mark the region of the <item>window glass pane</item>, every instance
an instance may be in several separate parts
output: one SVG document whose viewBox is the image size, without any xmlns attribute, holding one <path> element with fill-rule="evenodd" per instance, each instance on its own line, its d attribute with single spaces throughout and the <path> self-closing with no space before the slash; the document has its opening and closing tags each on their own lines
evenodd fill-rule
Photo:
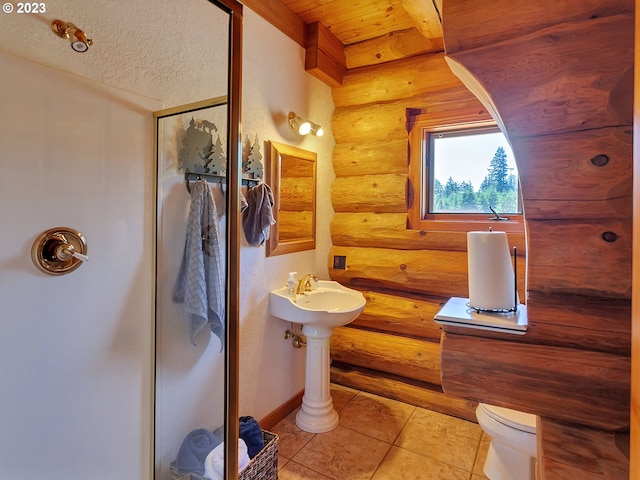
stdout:
<svg viewBox="0 0 640 480">
<path fill-rule="evenodd" d="M 441 132 L 430 132 L 429 137 L 428 159 L 430 184 L 429 213 L 491 213 L 490 205 L 499 214 L 510 214 L 521 213 L 518 176 L 514 155 L 503 133 L 496 129 L 478 129 Z"/>
</svg>

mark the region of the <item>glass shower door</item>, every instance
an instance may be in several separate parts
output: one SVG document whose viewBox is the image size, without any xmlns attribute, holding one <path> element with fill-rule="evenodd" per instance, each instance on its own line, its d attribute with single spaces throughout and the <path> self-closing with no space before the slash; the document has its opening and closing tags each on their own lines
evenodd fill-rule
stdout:
<svg viewBox="0 0 640 480">
<path fill-rule="evenodd" d="M 156 248 L 155 395 L 155 450 L 154 471 L 156 480 L 173 480 L 180 471 L 200 468 L 192 462 L 195 457 L 201 464 L 206 452 L 223 441 L 225 466 L 237 464 L 237 288 L 239 168 L 239 112 L 241 8 L 234 0 L 205 3 L 208 28 L 204 31 L 187 31 L 175 41 L 184 42 L 186 48 L 199 48 L 202 52 L 202 62 L 194 67 L 192 74 L 208 85 L 211 96 L 205 99 L 193 98 L 187 103 L 156 112 Z M 235 478 L 236 473 L 231 469 L 222 478 Z"/>
</svg>

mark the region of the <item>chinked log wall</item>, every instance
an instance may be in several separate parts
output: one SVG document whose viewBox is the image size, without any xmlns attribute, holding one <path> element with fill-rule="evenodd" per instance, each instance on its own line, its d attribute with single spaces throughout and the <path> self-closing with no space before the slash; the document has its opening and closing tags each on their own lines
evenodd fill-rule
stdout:
<svg viewBox="0 0 640 480">
<path fill-rule="evenodd" d="M 350 70 L 344 75 L 343 85 L 332 89 L 335 106 L 332 127 L 336 143 L 333 159 L 336 178 L 332 188 L 332 201 L 335 212 L 331 226 L 333 246 L 329 264 L 331 278 L 362 291 L 368 300 L 363 314 L 349 326 L 337 329 L 332 338 L 332 381 L 442 412 L 473 420 L 475 403 L 445 396 L 442 391 L 440 377 L 440 330 L 432 318 L 450 296 L 467 296 L 466 232 L 408 230 L 406 190 L 408 170 L 408 144 L 407 109 L 436 116 L 446 123 L 490 118 L 482 105 L 451 72 L 442 54 L 428 54 Z M 510 234 L 510 241 L 524 257 L 525 250 L 524 234 Z M 333 269 L 333 256 L 346 256 L 346 270 Z M 523 275 L 525 270 L 523 256 L 519 261 Z"/>
<path fill-rule="evenodd" d="M 501 405 L 538 414 L 539 478 L 549 480 L 626 480 L 628 476 L 628 447 L 625 438 L 629 426 L 631 255 L 632 225 L 632 135 L 634 6 L 632 0 L 545 2 L 531 3 L 496 0 L 488 10 L 483 0 L 449 0 L 444 3 L 444 38 L 451 63 L 473 90 L 499 113 L 518 161 L 529 236 L 528 314 L 530 327 L 523 341 L 536 343 L 527 346 L 509 337 L 470 335 L 468 331 L 446 328 L 442 346 L 442 379 L 445 392 L 469 399 Z"/>
</svg>

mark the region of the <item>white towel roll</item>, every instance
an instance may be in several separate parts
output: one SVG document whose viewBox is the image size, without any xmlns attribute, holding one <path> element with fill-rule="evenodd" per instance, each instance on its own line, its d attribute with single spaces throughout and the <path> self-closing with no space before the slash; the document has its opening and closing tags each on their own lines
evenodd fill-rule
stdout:
<svg viewBox="0 0 640 480">
<path fill-rule="evenodd" d="M 507 310 L 515 307 L 516 299 L 514 274 L 506 232 L 497 231 L 471 231 L 467 235 L 468 269 L 469 297 L 469 304 L 474 308 L 489 310 Z"/>
<path fill-rule="evenodd" d="M 208 454 L 204 462 L 205 476 L 212 480 L 224 480 L 224 442 L 222 442 Z M 242 472 L 248 465 L 250 460 L 247 446 L 243 439 L 238 439 L 238 473 Z"/>
</svg>

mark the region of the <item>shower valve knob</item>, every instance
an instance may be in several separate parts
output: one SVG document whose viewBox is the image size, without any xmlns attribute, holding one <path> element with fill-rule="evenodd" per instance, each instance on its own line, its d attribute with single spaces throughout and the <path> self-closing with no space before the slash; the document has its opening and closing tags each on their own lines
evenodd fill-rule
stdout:
<svg viewBox="0 0 640 480">
<path fill-rule="evenodd" d="M 71 255 L 75 258 L 83 262 L 85 262 L 89 261 L 89 257 L 85 255 L 75 252 Z"/>
<path fill-rule="evenodd" d="M 60 275 L 71 272 L 78 268 L 81 264 L 88 261 L 86 241 L 80 232 L 63 227 L 49 230 L 41 234 L 35 241 L 32 247 L 32 258 L 36 266 L 41 270 L 52 275 Z"/>
<path fill-rule="evenodd" d="M 67 243 L 62 243 L 57 246 L 55 250 L 55 255 L 59 261 L 66 261 L 73 257 L 83 262 L 88 261 L 88 256 L 79 253 L 75 251 L 75 247 L 71 244 Z"/>
</svg>

